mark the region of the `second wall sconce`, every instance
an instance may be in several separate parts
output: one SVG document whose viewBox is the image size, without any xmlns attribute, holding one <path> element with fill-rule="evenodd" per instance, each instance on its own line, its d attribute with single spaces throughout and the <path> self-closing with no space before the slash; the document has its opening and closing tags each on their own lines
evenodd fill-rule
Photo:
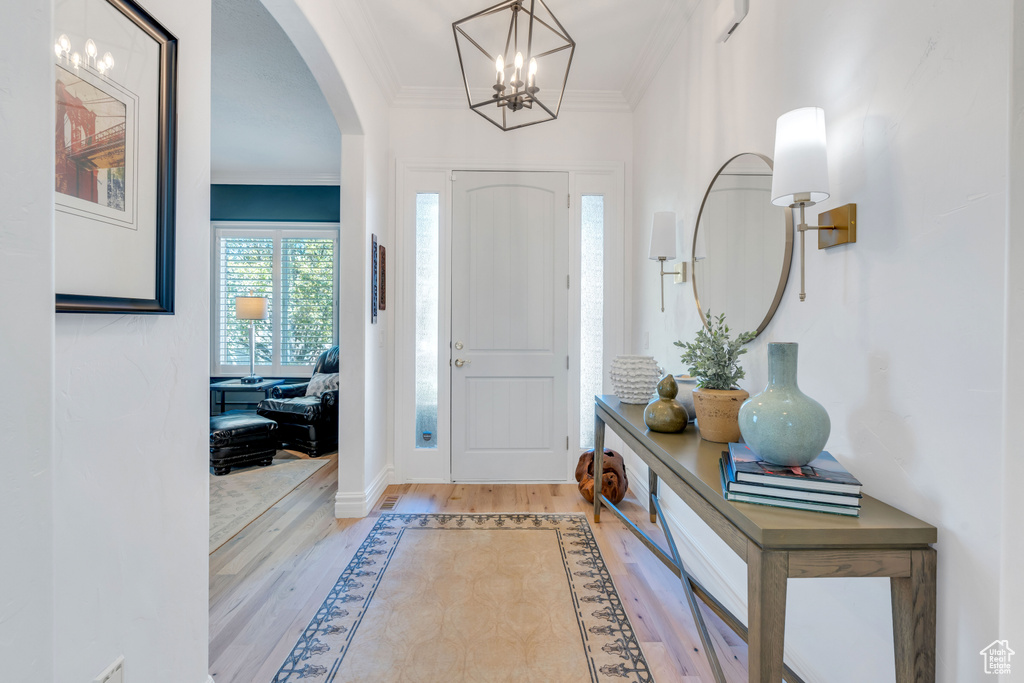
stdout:
<svg viewBox="0 0 1024 683">
<path fill-rule="evenodd" d="M 800 236 L 801 285 L 799 298 L 802 302 L 806 299 L 804 262 L 805 246 L 805 231 L 818 230 L 818 248 L 823 249 L 843 244 L 856 242 L 856 204 L 849 204 L 818 215 L 819 226 L 808 226 L 805 221 L 804 209 L 830 197 L 826 145 L 826 133 L 823 109 L 815 107 L 806 107 L 787 112 L 778 118 L 775 142 L 774 167 L 771 198 L 774 205 L 800 209 L 799 223 L 795 219 Z"/>
<path fill-rule="evenodd" d="M 686 263 L 680 263 L 668 272 L 664 270 L 665 261 L 672 261 L 676 259 L 677 238 L 676 233 L 676 217 L 674 212 L 656 212 L 654 216 L 649 255 L 649 259 L 659 261 L 661 290 L 661 311 L 665 312 L 664 299 L 664 276 L 673 275 L 677 283 L 686 282 Z"/>
</svg>

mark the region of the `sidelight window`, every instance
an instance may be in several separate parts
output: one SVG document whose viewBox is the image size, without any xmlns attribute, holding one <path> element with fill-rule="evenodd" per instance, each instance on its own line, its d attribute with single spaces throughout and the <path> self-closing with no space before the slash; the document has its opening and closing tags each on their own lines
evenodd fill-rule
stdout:
<svg viewBox="0 0 1024 683">
<path fill-rule="evenodd" d="M 415 312 L 416 319 L 415 334 L 415 417 L 416 424 L 415 443 L 417 448 L 437 448 L 438 386 L 438 360 L 439 242 L 440 214 L 439 193 L 419 193 L 416 197 L 416 251 Z"/>
<path fill-rule="evenodd" d="M 594 396 L 602 393 L 603 366 L 604 282 L 604 195 L 584 195 L 581 199 L 581 260 L 580 307 L 580 447 L 592 449 L 594 437 Z"/>
</svg>

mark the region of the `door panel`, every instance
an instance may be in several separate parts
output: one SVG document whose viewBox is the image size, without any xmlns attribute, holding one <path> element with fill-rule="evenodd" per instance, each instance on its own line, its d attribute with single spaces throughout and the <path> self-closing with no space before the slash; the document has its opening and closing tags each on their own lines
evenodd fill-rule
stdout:
<svg viewBox="0 0 1024 683">
<path fill-rule="evenodd" d="M 565 281 L 568 262 L 568 176 L 563 173 L 518 173 L 458 172 L 453 187 L 452 294 L 452 359 L 464 362 L 452 364 L 452 476 L 454 481 L 565 480 L 567 473 L 568 394 L 566 361 L 568 350 L 568 292 Z"/>
</svg>

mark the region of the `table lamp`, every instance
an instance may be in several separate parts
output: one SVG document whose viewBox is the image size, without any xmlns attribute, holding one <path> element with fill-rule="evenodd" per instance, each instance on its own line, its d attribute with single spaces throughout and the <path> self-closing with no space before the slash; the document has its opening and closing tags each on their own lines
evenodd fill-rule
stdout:
<svg viewBox="0 0 1024 683">
<path fill-rule="evenodd" d="M 249 321 L 250 361 L 250 375 L 240 379 L 242 384 L 255 384 L 263 381 L 262 377 L 255 375 L 255 343 L 254 320 L 266 320 L 269 316 L 267 298 L 258 296 L 235 296 L 236 319 Z"/>
</svg>

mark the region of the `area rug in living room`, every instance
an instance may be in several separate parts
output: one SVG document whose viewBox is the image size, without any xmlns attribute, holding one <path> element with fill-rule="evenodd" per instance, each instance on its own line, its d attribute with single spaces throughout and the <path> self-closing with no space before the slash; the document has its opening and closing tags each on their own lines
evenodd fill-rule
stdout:
<svg viewBox="0 0 1024 683">
<path fill-rule="evenodd" d="M 314 681 L 327 683 L 470 682 L 548 683 L 615 682 L 651 683 L 653 678 L 584 514 L 382 514 L 316 613 L 273 680 L 277 683 Z"/>
<path fill-rule="evenodd" d="M 307 459 L 294 456 L 279 450 L 271 465 L 251 467 L 235 470 L 222 476 L 210 475 L 210 554 L 220 547 L 327 463 L 327 459 Z"/>
</svg>

